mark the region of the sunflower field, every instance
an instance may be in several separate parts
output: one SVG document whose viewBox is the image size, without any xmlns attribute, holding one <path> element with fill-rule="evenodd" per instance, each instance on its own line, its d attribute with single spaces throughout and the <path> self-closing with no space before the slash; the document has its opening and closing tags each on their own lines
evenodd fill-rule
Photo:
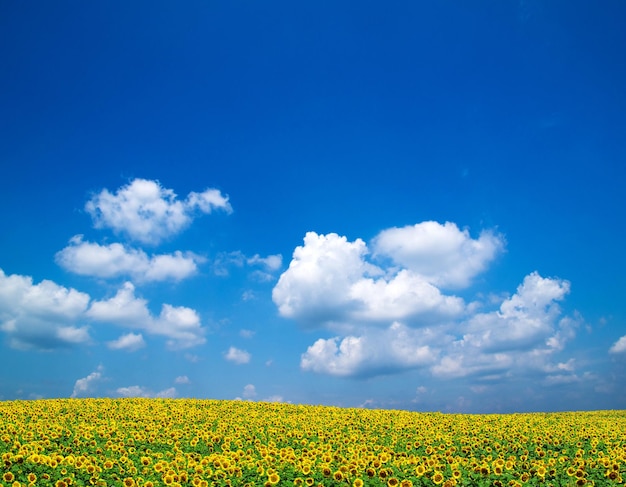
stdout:
<svg viewBox="0 0 626 487">
<path fill-rule="evenodd" d="M 380 486 L 389 487 L 432 486 L 542 486 L 623 485 L 626 474 L 626 411 L 610 411 L 492 415 L 470 415 L 358 409 L 252 402 L 180 399 L 60 399 L 50 400 L 0 402 L 0 484 L 9 487 L 43 486 L 198 487 L 221 486 Z"/>
</svg>

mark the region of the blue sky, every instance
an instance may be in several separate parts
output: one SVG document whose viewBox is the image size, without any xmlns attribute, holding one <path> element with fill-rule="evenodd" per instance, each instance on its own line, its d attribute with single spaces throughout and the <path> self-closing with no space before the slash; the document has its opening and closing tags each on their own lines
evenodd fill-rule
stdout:
<svg viewBox="0 0 626 487">
<path fill-rule="evenodd" d="M 123 396 L 219 398 L 454 412 L 504 412 L 626 408 L 625 230 L 626 122 L 625 3 L 531 0 L 492 2 L 223 2 L 3 2 L 0 6 L 0 320 L 0 398 Z"/>
</svg>

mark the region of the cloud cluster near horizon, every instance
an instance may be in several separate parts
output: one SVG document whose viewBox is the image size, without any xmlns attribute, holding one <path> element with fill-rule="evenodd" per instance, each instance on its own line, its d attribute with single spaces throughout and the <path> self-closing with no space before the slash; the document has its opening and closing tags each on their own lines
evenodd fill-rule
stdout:
<svg viewBox="0 0 626 487">
<path fill-rule="evenodd" d="M 489 382 L 509 376 L 534 376 L 547 383 L 584 380 L 575 360 L 562 356 L 567 342 L 574 338 L 582 320 L 578 315 L 566 316 L 559 305 L 569 293 L 571 283 L 559 278 L 543 277 L 536 271 L 526 275 L 514 293 L 498 300 L 480 299 L 468 302 L 454 292 L 471 291 L 473 283 L 505 249 L 504 237 L 494 231 L 483 231 L 475 238 L 451 222 L 441 224 L 429 220 L 415 225 L 383 230 L 368 244 L 359 238 L 353 241 L 336 234 L 319 235 L 313 232 L 307 233 L 303 244 L 295 249 L 289 267 L 281 276 L 273 291 L 273 299 L 281 315 L 310 330 L 318 330 L 331 337 L 317 339 L 301 356 L 300 369 L 317 373 L 346 377 L 368 377 L 417 369 L 437 378 L 472 377 Z M 611 350 L 621 351 L 623 344 L 620 340 Z"/>
</svg>

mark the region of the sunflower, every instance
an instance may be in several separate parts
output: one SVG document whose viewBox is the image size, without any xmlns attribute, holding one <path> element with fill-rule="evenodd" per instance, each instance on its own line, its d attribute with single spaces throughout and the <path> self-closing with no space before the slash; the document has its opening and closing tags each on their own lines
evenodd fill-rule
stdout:
<svg viewBox="0 0 626 487">
<path fill-rule="evenodd" d="M 128 477 L 124 479 L 123 483 L 124 487 L 135 487 L 135 482 L 133 478 Z"/>
<path fill-rule="evenodd" d="M 426 471 L 426 468 L 422 465 L 418 465 L 415 470 L 415 474 L 420 477 L 424 475 Z"/>
<path fill-rule="evenodd" d="M 434 484 L 438 485 L 442 483 L 443 483 L 444 479 L 443 475 L 441 472 L 437 472 L 433 475 L 432 480 Z"/>
<path fill-rule="evenodd" d="M 30 484 L 31 483 L 35 483 L 37 479 L 37 478 L 36 474 L 32 473 L 29 473 L 27 477 Z"/>
<path fill-rule="evenodd" d="M 398 479 L 394 477 L 390 477 L 387 482 L 387 486 L 390 487 L 397 487 L 400 483 Z"/>
<path fill-rule="evenodd" d="M 344 477 L 342 472 L 339 470 L 338 470 L 334 472 L 333 476 L 334 480 L 338 481 L 338 482 L 342 481 Z"/>
<path fill-rule="evenodd" d="M 280 477 L 277 472 L 272 472 L 274 473 L 269 474 L 268 478 L 268 482 L 272 485 L 276 485 L 280 481 Z"/>
<path fill-rule="evenodd" d="M 353 483 L 353 487 L 363 487 L 364 485 L 364 483 L 362 479 L 358 478 L 356 479 L 355 479 Z"/>
<path fill-rule="evenodd" d="M 5 472 L 7 473 L 4 473 L 3 478 L 5 482 L 11 482 L 14 480 L 14 476 L 13 473 L 9 472 Z"/>
</svg>

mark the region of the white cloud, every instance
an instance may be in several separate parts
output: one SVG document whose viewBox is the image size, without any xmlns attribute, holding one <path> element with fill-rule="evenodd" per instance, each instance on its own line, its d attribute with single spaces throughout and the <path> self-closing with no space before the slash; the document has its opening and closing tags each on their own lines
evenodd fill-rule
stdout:
<svg viewBox="0 0 626 487">
<path fill-rule="evenodd" d="M 141 329 L 150 327 L 153 320 L 147 307 L 147 301 L 143 299 L 135 297 L 134 290 L 136 289 L 132 283 L 126 282 L 121 289 L 119 289 L 115 296 L 107 300 L 98 301 L 94 301 L 87 312 L 87 315 L 91 318 L 98 321 L 123 325 L 128 327 Z"/>
<path fill-rule="evenodd" d="M 247 384 L 244 388 L 242 395 L 244 399 L 254 399 L 257 395 L 256 389 L 254 385 L 252 384 Z"/>
<path fill-rule="evenodd" d="M 7 275 L 0 268 L 0 328 L 7 336 L 11 347 L 21 349 L 51 349 L 66 346 L 88 343 L 90 339 L 87 326 L 76 326 L 88 305 L 90 296 L 71 288 L 66 288 L 48 280 L 44 280 L 34 285 L 31 276 Z"/>
<path fill-rule="evenodd" d="M 154 393 L 149 389 L 143 386 L 133 385 L 134 386 L 121 387 L 116 390 L 117 395 L 121 397 L 130 397 L 153 398 L 175 398 L 177 395 L 177 390 L 173 387 Z"/>
<path fill-rule="evenodd" d="M 55 259 L 58 264 L 65 269 L 76 274 L 104 278 L 112 278 L 122 276 L 129 276 L 140 282 L 161 281 L 168 280 L 179 281 L 193 275 L 197 272 L 197 264 L 203 262 L 204 259 L 191 253 L 184 253 L 177 251 L 172 254 L 165 254 L 149 256 L 142 250 L 130 248 L 118 243 L 103 245 L 83 241 L 82 235 L 77 235 L 70 240 L 69 245 L 56 254 Z"/>
<path fill-rule="evenodd" d="M 185 375 L 181 376 L 176 377 L 175 382 L 177 384 L 190 384 L 191 382 L 189 378 Z"/>
<path fill-rule="evenodd" d="M 368 330 L 361 336 L 348 336 L 341 339 L 337 337 L 329 339 L 319 339 L 301 356 L 301 366 L 303 370 L 338 376 L 366 376 L 397 372 L 403 370 L 431 365 L 436 359 L 437 354 L 428 343 L 434 342 L 431 331 L 411 329 L 399 323 L 394 323 L 386 330 Z"/>
<path fill-rule="evenodd" d="M 471 239 L 468 230 L 461 231 L 455 223 L 447 222 L 443 225 L 433 221 L 427 221 L 415 225 L 384 230 L 375 237 L 372 243 L 375 255 L 390 257 L 393 262 L 421 276 L 427 281 L 437 286 L 460 288 L 468 286 L 472 278 L 485 270 L 487 266 L 504 248 L 505 243 L 503 237 L 491 231 L 482 231 L 478 239 Z"/>
<path fill-rule="evenodd" d="M 513 372 L 524 373 L 531 371 L 547 374 L 556 370 L 565 371 L 561 364 L 552 365 L 550 361 L 552 356 L 563 349 L 566 342 L 575 336 L 575 329 L 579 324 L 580 318 L 561 317 L 561 311 L 556 301 L 562 301 L 571 288 L 568 281 L 552 278 L 544 278 L 534 271 L 526 277 L 513 296 L 504 300 L 497 311 L 475 314 L 457 325 L 457 332 L 462 336 L 448 346 L 439 362 L 431 368 L 432 373 L 439 377 L 456 377 L 496 375 L 496 377 Z"/>
<path fill-rule="evenodd" d="M 561 301 L 571 288 L 569 282 L 559 279 L 543 278 L 536 271 L 526 277 L 513 296 L 503 302 L 498 312 L 484 313 L 478 313 L 469 320 L 466 332 L 463 338 L 464 343 L 486 350 L 507 350 L 533 347 L 540 343 L 551 339 L 556 348 L 558 339 L 550 336 L 556 331 L 555 321 L 560 313 L 560 309 L 555 301 Z"/>
<path fill-rule="evenodd" d="M 443 356 L 439 362 L 430 369 L 434 376 L 442 378 L 450 378 L 480 375 L 489 375 L 500 378 L 510 370 L 515 364 L 512 354 L 508 353 L 481 353 L 480 350 L 471 350 L 467 351 L 453 347 L 447 355 Z"/>
<path fill-rule="evenodd" d="M 526 276 L 513 296 L 496 299 L 495 293 L 488 294 L 484 302 L 476 301 L 466 305 L 461 298 L 444 294 L 439 286 L 465 287 L 504 249 L 504 238 L 491 232 L 482 232 L 478 239 L 472 239 L 467 232 L 450 223 L 426 222 L 415 226 L 385 230 L 373 240 L 375 266 L 365 242 L 359 239 L 352 242 L 336 234 L 321 235 L 311 232 L 306 234 L 303 245 L 296 248 L 288 268 L 281 275 L 272 296 L 280 314 L 310 328 L 325 328 L 338 334 L 332 338 L 320 338 L 301 355 L 301 368 L 308 371 L 339 376 L 360 377 L 395 373 L 409 369 L 421 368 L 438 377 L 459 377 L 472 376 L 493 380 L 515 373 L 554 375 L 553 360 L 574 337 L 582 321 L 581 316 L 563 316 L 558 304 L 569 292 L 570 282 L 556 278 L 545 278 L 534 272 Z M 560 371 L 561 375 L 574 374 L 570 371 Z M 566 358 L 556 363 L 568 363 Z"/>
<path fill-rule="evenodd" d="M 145 342 L 143 338 L 142 334 L 127 333 L 121 336 L 117 339 L 113 341 L 108 342 L 108 346 L 110 349 L 117 350 L 135 351 L 146 346 Z"/>
<path fill-rule="evenodd" d="M 273 290 L 273 299 L 282 316 L 295 319 L 308 326 L 334 326 L 338 324 L 351 322 L 366 323 L 380 322 L 388 324 L 396 319 L 416 323 L 430 319 L 434 316 L 453 316 L 464 312 L 464 303 L 460 298 L 444 295 L 433 285 L 420 276 L 407 269 L 383 269 L 366 261 L 368 250 L 366 244 L 360 238 L 352 242 L 336 234 L 320 235 L 310 231 L 304 238 L 304 245 L 296 248 L 288 269 L 282 274 Z"/>
<path fill-rule="evenodd" d="M 81 327 L 66 326 L 62 326 L 56 329 L 56 336 L 62 341 L 66 343 L 75 344 L 87 343 L 90 342 L 90 337 L 88 331 L 88 327 L 85 326 Z"/>
<path fill-rule="evenodd" d="M 236 348 L 231 346 L 225 355 L 225 359 L 239 365 L 246 364 L 250 362 L 251 356 L 247 351 Z"/>
<path fill-rule="evenodd" d="M 135 296 L 134 292 L 135 287 L 127 281 L 114 297 L 107 300 L 93 302 L 87 312 L 87 316 L 94 320 L 118 325 L 133 329 L 141 329 L 151 334 L 164 336 L 168 339 L 167 343 L 170 348 L 179 349 L 205 344 L 204 332 L 198 315 L 195 310 L 185 307 L 175 307 L 169 304 L 163 304 L 160 315 L 156 317 L 152 316 L 148 309 L 146 300 Z"/>
<path fill-rule="evenodd" d="M 613 354 L 626 352 L 626 335 L 624 335 L 615 342 L 612 346 L 609 351 L 609 353 L 613 353 Z"/>
<path fill-rule="evenodd" d="M 121 187 L 114 194 L 105 189 L 95 195 L 86 203 L 85 208 L 92 218 L 96 228 L 109 228 L 118 233 L 122 233 L 137 241 L 148 244 L 156 244 L 179 233 L 190 224 L 196 213 L 210 213 L 214 210 L 223 210 L 230 213 L 232 209 L 228 201 L 228 197 L 224 196 L 216 189 L 208 189 L 201 193 L 191 192 L 184 201 L 179 200 L 173 190 L 162 187 L 158 181 L 142 179 L 135 179 L 127 185 Z"/>
<path fill-rule="evenodd" d="M 79 379 L 75 382 L 74 388 L 71 397 L 73 398 L 80 397 L 84 397 L 90 393 L 93 389 L 94 385 L 98 382 L 102 380 L 104 368 L 101 364 L 95 371 L 91 373 L 86 377 Z"/>
<path fill-rule="evenodd" d="M 177 397 L 177 392 L 176 388 L 172 387 L 169 388 L 158 392 L 154 395 L 154 397 L 159 398 L 173 398 Z"/>
</svg>

